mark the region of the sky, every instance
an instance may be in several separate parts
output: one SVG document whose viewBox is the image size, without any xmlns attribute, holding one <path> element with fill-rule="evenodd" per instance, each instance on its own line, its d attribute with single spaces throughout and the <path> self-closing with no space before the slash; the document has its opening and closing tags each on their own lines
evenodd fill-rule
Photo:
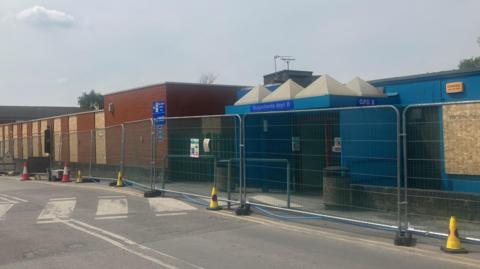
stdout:
<svg viewBox="0 0 480 269">
<path fill-rule="evenodd" d="M 274 72 L 274 55 L 288 55 L 297 59 L 289 65 L 291 69 L 312 71 L 316 74 L 329 74 L 345 84 L 356 75 L 366 80 L 455 69 L 461 59 L 480 55 L 480 47 L 476 40 L 480 35 L 480 0 L 404 0 L 400 1 L 374 0 L 340 0 L 334 1 L 312 0 L 242 0 L 190 0 L 81 0 L 0 0 L 0 105 L 46 105 L 75 106 L 80 93 L 94 89 L 102 94 L 166 81 L 197 82 L 203 73 L 218 74 L 217 84 L 254 85 L 262 83 L 264 74 Z M 284 62 L 278 61 L 278 69 L 285 69 Z"/>
</svg>

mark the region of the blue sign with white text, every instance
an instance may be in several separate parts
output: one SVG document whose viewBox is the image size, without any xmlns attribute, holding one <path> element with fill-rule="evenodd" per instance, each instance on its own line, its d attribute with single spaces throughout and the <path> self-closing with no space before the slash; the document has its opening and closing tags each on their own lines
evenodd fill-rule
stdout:
<svg viewBox="0 0 480 269">
<path fill-rule="evenodd" d="M 274 111 L 278 111 L 293 110 L 294 108 L 294 104 L 292 100 L 288 100 L 284 101 L 279 101 L 275 102 L 263 103 L 251 105 L 250 110 L 252 112 L 259 112 Z"/>
<path fill-rule="evenodd" d="M 163 101 L 154 101 L 152 107 L 152 117 L 155 121 L 155 124 L 158 125 L 163 125 L 165 124 L 165 120 L 164 118 L 166 114 L 166 109 L 165 102 Z"/>
<path fill-rule="evenodd" d="M 357 99 L 357 105 L 360 106 L 375 106 L 377 104 L 376 99 L 372 98 L 361 98 Z"/>
</svg>

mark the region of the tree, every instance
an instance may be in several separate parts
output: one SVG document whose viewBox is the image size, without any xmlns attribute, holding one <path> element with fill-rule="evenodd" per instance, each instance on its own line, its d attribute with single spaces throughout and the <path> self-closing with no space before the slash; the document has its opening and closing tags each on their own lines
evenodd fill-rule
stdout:
<svg viewBox="0 0 480 269">
<path fill-rule="evenodd" d="M 104 105 L 104 97 L 100 93 L 96 93 L 93 89 L 89 93 L 85 92 L 83 92 L 82 96 L 78 97 L 78 104 L 79 104 L 81 108 L 94 109 L 103 109 Z"/>
<path fill-rule="evenodd" d="M 199 79 L 199 83 L 206 84 L 213 84 L 218 77 L 218 75 L 213 73 L 205 73 L 201 75 Z"/>
<path fill-rule="evenodd" d="M 462 70 L 478 68 L 480 68 L 480 57 L 474 57 L 470 58 L 461 60 L 458 66 L 459 69 Z"/>
<path fill-rule="evenodd" d="M 480 57 L 471 57 L 473 58 L 462 59 L 457 67 L 461 70 L 472 69 L 476 68 L 480 68 Z M 480 37 L 478 37 L 477 40 L 478 45 L 480 46 Z"/>
</svg>

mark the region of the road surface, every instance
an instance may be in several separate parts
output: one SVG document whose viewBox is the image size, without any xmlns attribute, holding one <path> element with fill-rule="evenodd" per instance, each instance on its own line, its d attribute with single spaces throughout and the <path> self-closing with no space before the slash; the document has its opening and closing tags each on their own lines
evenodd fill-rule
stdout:
<svg viewBox="0 0 480 269">
<path fill-rule="evenodd" d="M 480 268 L 479 253 L 456 256 L 441 253 L 436 246 L 422 245 L 412 248 L 394 247 L 391 238 L 360 236 L 356 234 L 328 228 L 296 223 L 281 222 L 254 214 L 248 217 L 238 217 L 228 211 L 213 212 L 179 197 L 145 199 L 135 190 L 112 188 L 98 184 L 54 183 L 33 181 L 23 182 L 11 177 L 0 177 L 0 268 L 103 268 L 288 268 L 436 268 Z"/>
</svg>

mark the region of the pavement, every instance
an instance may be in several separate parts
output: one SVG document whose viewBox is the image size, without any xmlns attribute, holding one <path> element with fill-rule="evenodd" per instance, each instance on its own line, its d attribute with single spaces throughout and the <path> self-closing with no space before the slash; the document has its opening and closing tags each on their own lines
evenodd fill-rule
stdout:
<svg viewBox="0 0 480 269">
<path fill-rule="evenodd" d="M 20 182 L 17 177 L 0 177 L 0 268 L 212 268 L 430 268 L 480 268 L 480 252 L 472 246 L 471 253 L 463 255 L 451 255 L 440 252 L 437 243 L 426 242 L 410 248 L 393 246 L 391 234 L 336 224 L 285 222 L 255 214 L 248 216 L 235 216 L 230 210 L 210 211 L 200 204 L 181 196 L 170 196 L 147 199 L 134 189 L 110 187 L 93 183 L 76 184 L 39 181 Z"/>
</svg>

